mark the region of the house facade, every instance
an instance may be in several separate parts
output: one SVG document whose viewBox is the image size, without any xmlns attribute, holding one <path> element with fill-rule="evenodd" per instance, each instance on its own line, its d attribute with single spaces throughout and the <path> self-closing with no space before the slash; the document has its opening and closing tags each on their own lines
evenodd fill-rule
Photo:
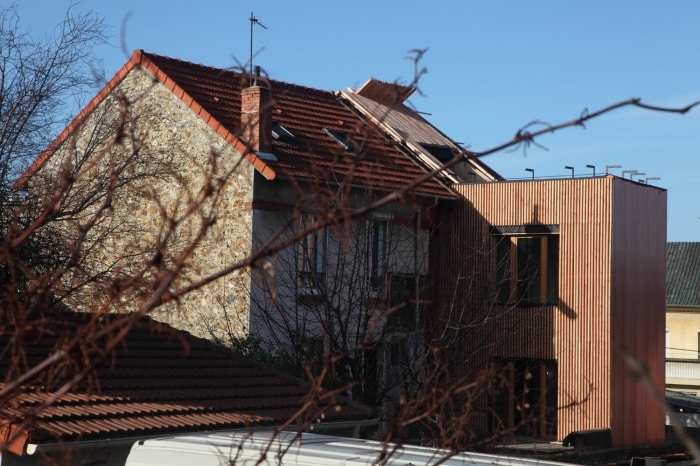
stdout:
<svg viewBox="0 0 700 466">
<path fill-rule="evenodd" d="M 663 326 L 663 246 L 665 242 L 665 191 L 612 177 L 508 183 L 404 104 L 413 89 L 371 79 L 359 89 L 329 92 L 195 64 L 138 51 L 17 183 L 35 199 L 50 199 L 70 182 L 82 187 L 69 192 L 60 205 L 79 207 L 97 219 L 81 252 L 90 278 L 82 289 L 57 290 L 76 309 L 102 305 L 116 312 L 130 311 L 150 289 L 152 279 L 177 267 L 177 278 L 166 292 L 178 297 L 152 316 L 198 335 L 231 345 L 251 334 L 273 352 L 286 347 L 309 367 L 343 353 L 341 373 L 351 374 L 353 396 L 387 400 L 392 385 L 421 377 L 412 364 L 419 353 L 448 364 L 448 383 L 475 380 L 488 368 L 504 383 L 475 397 L 479 413 L 472 424 L 482 432 L 529 429 L 528 434 L 561 440 L 572 430 L 610 428 L 616 445 L 663 442 L 663 415 L 651 410 L 646 423 L 635 422 L 634 415 L 651 400 L 639 381 L 626 374 L 624 355 L 647 365 L 652 386 L 663 385 Z M 112 300 L 110 290 L 130 282 L 134 299 Z M 81 217 L 66 222 L 70 231 L 82 231 Z M 382 415 L 388 416 L 394 408 L 382 405 Z M 231 267 L 234 273 L 212 275 Z M 177 290 L 194 289 L 181 297 Z"/>
<path fill-rule="evenodd" d="M 183 273 L 189 283 L 206 276 L 207 270 L 240 261 L 261 249 L 271 234 L 295 236 L 301 224 L 309 228 L 342 210 L 359 209 L 427 172 L 371 126 L 364 124 L 334 93 L 269 81 L 263 86 L 249 86 L 248 77 L 235 72 L 222 76 L 220 70 L 148 54 L 138 51 L 44 154 L 40 156 L 21 182 L 33 196 L 41 198 L 56 190 L 67 175 L 82 175 L 81 181 L 107 174 L 106 169 L 92 160 L 101 157 L 125 170 L 147 172 L 144 181 L 128 179 L 130 192 L 119 193 L 125 202 L 113 206 L 126 225 L 108 238 L 94 263 L 107 264 L 120 256 L 145 257 L 162 238 L 155 236 L 167 221 L 176 221 L 177 236 L 184 237 L 207 221 L 215 210 L 216 217 Z M 193 307 L 185 297 L 179 304 L 184 311 L 178 316 L 198 334 L 217 334 L 233 322 L 219 322 L 217 308 L 236 310 L 235 332 L 243 334 L 251 330 L 250 316 L 265 298 L 251 290 L 251 283 L 265 280 L 248 269 L 192 294 Z M 431 179 L 410 192 L 409 199 L 392 203 L 357 222 L 380 222 L 407 227 L 395 229 L 398 237 L 417 236 L 418 249 L 424 249 L 425 234 L 435 200 L 455 197 L 446 183 Z M 309 278 L 332 264 L 324 261 L 326 238 L 319 238 L 316 256 L 292 247 L 280 262 L 289 262 L 289 270 L 279 270 L 285 274 L 300 274 L 292 285 L 309 289 L 319 284 Z M 399 268 L 415 274 L 416 263 L 425 270 L 427 256 L 406 260 L 405 248 L 393 259 L 382 253 L 373 269 L 390 274 Z M 202 187 L 212 183 L 220 195 L 203 201 Z M 206 307 L 208 328 L 199 328 L 201 307 Z M 128 133 L 129 144 L 112 139 L 117 131 Z M 383 239 L 393 233 L 384 225 L 377 227 Z M 179 213 L 185 208 L 199 208 L 197 215 Z M 128 234 L 139 236 L 136 243 Z M 265 264 L 276 269 L 283 265 Z"/>
<path fill-rule="evenodd" d="M 666 278 L 666 385 L 668 389 L 680 391 L 696 395 L 700 395 L 700 243 L 692 242 L 668 242 L 667 247 Z"/>
<path fill-rule="evenodd" d="M 437 247 L 451 251 L 439 265 L 440 303 L 431 338 L 447 349 L 445 360 L 457 361 L 455 374 L 474 381 L 487 369 L 493 370 L 502 383 L 482 396 L 483 412 L 494 413 L 474 420 L 484 430 L 506 427 L 520 433 L 562 440 L 571 431 L 610 428 L 614 445 L 664 442 L 664 412 L 646 386 L 647 382 L 663 394 L 664 378 L 663 341 L 666 191 L 611 176 L 589 178 L 469 184 L 456 187 L 461 196 L 456 205 L 445 205 Z M 634 374 L 634 363 L 644 364 L 645 374 Z M 644 422 L 639 421 L 640 406 L 644 406 Z"/>
<path fill-rule="evenodd" d="M 318 364 L 335 352 L 352 354 L 341 371 L 365 381 L 359 389 L 363 398 L 381 398 L 390 378 L 384 368 L 399 367 L 421 342 L 421 323 L 427 304 L 430 233 L 436 221 L 433 215 L 437 202 L 457 197 L 450 186 L 464 178 L 492 180 L 498 176 L 481 162 L 464 159 L 455 170 L 433 170 L 463 150 L 402 103 L 413 89 L 371 80 L 360 89 L 334 93 L 203 66 L 137 51 L 130 60 L 37 160 L 18 183 L 35 200 L 50 199 L 70 182 L 75 186 L 59 204 L 81 215 L 65 217 L 66 232 L 85 230 L 85 218 L 96 218 L 80 249 L 83 266 L 57 294 L 74 309 L 103 306 L 115 312 L 135 311 L 155 280 L 177 268 L 177 277 L 166 292 L 178 297 L 152 314 L 158 319 L 202 337 L 233 345 L 251 336 L 273 354 L 284 348 L 289 359 Z M 352 99 L 401 113 L 400 119 L 377 123 L 362 117 Z M 117 301 L 111 298 L 113 289 L 129 282 L 132 295 Z M 236 270 L 199 287 L 199 283 L 228 266 Z M 387 195 L 395 196 L 390 202 L 373 205 Z M 76 282 L 87 284 L 76 290 L 69 287 Z M 180 297 L 177 290 L 194 289 Z"/>
</svg>

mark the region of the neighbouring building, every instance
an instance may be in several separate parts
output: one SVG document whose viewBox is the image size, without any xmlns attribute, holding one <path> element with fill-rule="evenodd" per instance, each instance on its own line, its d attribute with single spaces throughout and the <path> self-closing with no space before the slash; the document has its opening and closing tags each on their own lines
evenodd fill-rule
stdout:
<svg viewBox="0 0 700 466">
<path fill-rule="evenodd" d="M 138 51 L 39 159 L 18 183 L 34 199 L 46 198 L 70 178 L 84 184 L 66 204 L 81 203 L 80 193 L 112 187 L 116 194 L 96 230 L 101 243 L 85 252 L 95 273 L 106 267 L 118 280 L 144 268 L 179 261 L 202 224 L 212 225 L 187 260 L 175 288 L 194 284 L 214 271 L 253 257 L 247 266 L 192 293 L 153 316 L 180 328 L 226 343 L 250 334 L 270 343 L 272 350 L 287 346 L 310 363 L 338 352 L 352 356 L 340 360 L 364 398 L 389 399 L 393 381 L 405 380 L 413 357 L 430 346 L 448 367 L 449 382 L 473 381 L 490 368 L 502 383 L 467 401 L 480 410 L 473 427 L 484 432 L 497 427 L 518 430 L 525 419 L 538 421 L 531 435 L 562 440 L 571 430 L 611 429 L 614 445 L 663 442 L 663 409 L 654 410 L 642 383 L 629 374 L 626 355 L 648 368 L 651 385 L 663 388 L 663 293 L 666 192 L 612 176 L 560 180 L 507 182 L 403 103 L 414 89 L 371 79 L 358 89 L 330 92 L 195 64 Z M 126 311 L 136 299 L 112 304 L 116 311 Z M 70 304 L 86 308 L 78 292 Z M 394 196 L 375 208 L 374 202 L 387 195 Z M 149 268 L 139 291 L 148 289 Z M 118 180 L 100 186 L 99 179 Z M 325 229 L 324 223 L 345 220 Z M 175 234 L 163 235 L 169 224 Z M 154 249 L 166 254 L 153 259 Z"/>
<path fill-rule="evenodd" d="M 669 242 L 667 246 L 666 271 L 666 388 L 700 395 L 700 242 Z"/>
</svg>

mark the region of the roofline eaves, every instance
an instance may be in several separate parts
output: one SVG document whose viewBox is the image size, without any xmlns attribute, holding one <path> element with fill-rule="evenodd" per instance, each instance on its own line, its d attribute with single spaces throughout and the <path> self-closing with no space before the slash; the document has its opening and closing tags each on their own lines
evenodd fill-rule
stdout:
<svg viewBox="0 0 700 466">
<path fill-rule="evenodd" d="M 416 189 L 409 191 L 416 196 L 422 198 L 427 198 L 445 200 L 455 200 L 458 196 L 456 192 L 450 187 L 437 180 L 446 191 L 446 193 L 444 194 L 426 192 L 420 192 Z M 362 189 L 369 189 L 381 192 L 391 193 L 396 192 L 396 189 L 365 184 L 355 183 L 351 183 L 347 185 L 348 187 Z M 311 177 L 288 176 L 286 179 L 306 182 L 311 183 L 319 182 L 319 180 Z M 339 186 L 343 185 L 343 183 L 337 181 L 323 180 L 322 183 L 332 183 Z M 285 178 L 285 175 L 280 174 L 281 179 Z"/>
</svg>

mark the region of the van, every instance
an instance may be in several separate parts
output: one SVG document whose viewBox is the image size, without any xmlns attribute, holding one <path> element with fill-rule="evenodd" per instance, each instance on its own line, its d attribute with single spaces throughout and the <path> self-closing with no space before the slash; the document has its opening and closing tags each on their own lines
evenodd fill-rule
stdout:
<svg viewBox="0 0 700 466">
<path fill-rule="evenodd" d="M 259 465 L 263 466 L 322 465 L 327 466 L 410 465 L 479 466 L 572 466 L 564 463 L 476 453 L 462 453 L 452 456 L 446 451 L 434 448 L 409 445 L 397 445 L 367 440 L 309 433 L 277 432 L 270 430 L 255 431 L 240 431 L 187 435 L 138 441 L 132 447 L 126 461 L 126 466 L 222 466 L 226 465 L 247 466 Z"/>
</svg>

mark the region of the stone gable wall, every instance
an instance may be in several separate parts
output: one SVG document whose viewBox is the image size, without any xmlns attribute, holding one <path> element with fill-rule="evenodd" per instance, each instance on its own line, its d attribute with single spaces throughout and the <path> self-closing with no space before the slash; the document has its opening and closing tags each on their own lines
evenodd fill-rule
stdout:
<svg viewBox="0 0 700 466">
<path fill-rule="evenodd" d="M 65 141 L 29 183 L 29 192 L 34 199 L 47 198 L 62 189 L 69 173 L 77 181 L 64 205 L 78 205 L 87 192 L 106 192 L 105 185 L 116 178 L 118 186 L 110 190 L 111 204 L 92 231 L 82 254 L 93 275 L 104 271 L 109 276 L 129 281 L 150 263 L 140 288 L 116 302 L 109 298 L 113 281 L 102 278 L 103 282 L 83 287 L 80 292 L 69 293 L 70 285 L 81 277 L 70 275 L 63 286 L 67 303 L 75 308 L 95 310 L 102 306 L 118 312 L 134 310 L 150 295 L 149 286 L 158 271 L 158 263 L 175 264 L 188 247 L 205 221 L 213 224 L 185 263 L 181 276 L 171 290 L 194 283 L 211 273 L 246 258 L 251 251 L 252 213 L 245 205 L 252 198 L 253 168 L 198 116 L 148 73 L 137 68 L 131 71 L 117 87 L 86 119 L 80 129 Z M 249 306 L 249 272 L 242 270 L 228 275 L 154 312 L 154 317 L 203 337 L 227 338 L 228 333 L 244 333 L 247 329 Z M 103 204 L 97 200 L 61 226 L 69 243 L 74 236 L 73 232 L 86 224 L 90 213 L 97 212 Z M 155 253 L 162 250 L 162 261 Z"/>
</svg>

